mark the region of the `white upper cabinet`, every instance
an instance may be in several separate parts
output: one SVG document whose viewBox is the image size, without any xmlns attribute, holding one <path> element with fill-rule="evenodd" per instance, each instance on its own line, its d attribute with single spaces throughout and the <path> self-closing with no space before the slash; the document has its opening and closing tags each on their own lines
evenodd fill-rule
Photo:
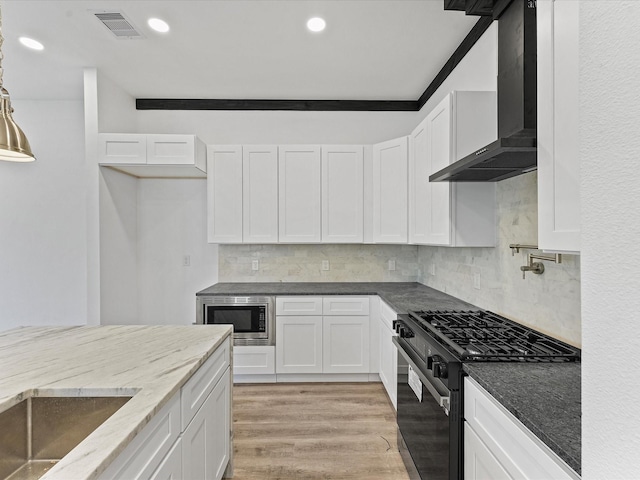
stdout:
<svg viewBox="0 0 640 480">
<path fill-rule="evenodd" d="M 278 150 L 279 194 L 279 242 L 292 243 L 320 243 L 321 239 L 321 155 L 319 146 L 280 146 Z"/>
<path fill-rule="evenodd" d="M 538 245 L 544 250 L 580 252 L 580 194 L 579 187 L 580 173 L 579 150 L 579 92 L 577 87 L 579 72 L 579 2 L 575 0 L 539 0 L 537 4 L 537 93 L 538 207 Z"/>
<path fill-rule="evenodd" d="M 426 160 L 428 144 L 427 122 L 424 119 L 409 136 L 409 172 L 408 176 L 409 182 L 408 190 L 409 198 L 409 243 L 416 244 L 423 244 L 427 243 L 427 235 L 429 231 L 428 224 L 429 214 L 428 210 L 430 203 L 429 172 Z"/>
<path fill-rule="evenodd" d="M 363 147 L 352 145 L 322 145 L 322 243 L 363 243 L 363 181 L 364 177 L 363 162 Z"/>
<path fill-rule="evenodd" d="M 278 158 L 276 146 L 265 146 L 254 145 L 243 147 L 243 243 L 278 243 Z"/>
<path fill-rule="evenodd" d="M 373 241 L 377 243 L 407 243 L 408 238 L 407 217 L 407 209 L 408 137 L 401 137 L 396 139 L 373 145 Z"/>
<path fill-rule="evenodd" d="M 496 238 L 495 183 L 455 182 L 428 182 L 428 176 L 497 139 L 497 104 L 495 92 L 477 92 L 455 91 L 447 95 L 427 116 L 412 134 L 411 169 L 418 178 L 412 178 L 410 183 L 411 201 L 410 219 L 412 224 L 412 243 L 451 246 L 495 246 Z M 423 175 L 427 177 L 427 181 L 421 180 Z"/>
<path fill-rule="evenodd" d="M 243 178 L 242 147 L 238 145 L 228 146 L 209 146 L 207 153 L 207 191 L 208 213 L 208 242 L 213 243 L 241 243 L 242 239 L 243 199 L 242 189 Z"/>
<path fill-rule="evenodd" d="M 204 178 L 206 174 L 206 148 L 203 142 L 193 135 L 165 134 L 123 134 L 103 133 L 98 135 L 98 157 L 100 165 L 109 166 L 138 177 L 165 178 Z"/>
</svg>

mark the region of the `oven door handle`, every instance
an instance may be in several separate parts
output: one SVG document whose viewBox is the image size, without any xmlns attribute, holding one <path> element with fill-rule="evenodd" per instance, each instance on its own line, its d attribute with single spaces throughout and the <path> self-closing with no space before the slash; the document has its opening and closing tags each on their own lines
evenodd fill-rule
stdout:
<svg viewBox="0 0 640 480">
<path fill-rule="evenodd" d="M 449 414 L 450 406 L 450 396 L 441 394 L 436 387 L 420 369 L 416 364 L 416 359 L 413 358 L 415 354 L 405 348 L 402 344 L 403 340 L 396 336 L 392 336 L 392 341 L 397 348 L 398 351 L 412 368 L 418 376 L 426 388 L 437 402 L 440 407 L 444 409 L 447 415 Z"/>
</svg>

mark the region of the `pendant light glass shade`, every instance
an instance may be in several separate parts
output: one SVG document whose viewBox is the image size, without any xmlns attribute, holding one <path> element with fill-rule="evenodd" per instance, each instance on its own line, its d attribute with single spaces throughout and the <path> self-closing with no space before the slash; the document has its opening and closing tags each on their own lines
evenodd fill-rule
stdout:
<svg viewBox="0 0 640 480">
<path fill-rule="evenodd" d="M 12 118 L 12 111 L 9 94 L 6 89 L 0 88 L 0 160 L 18 162 L 30 162 L 36 160 L 32 152 L 28 141 L 24 133 Z"/>
</svg>

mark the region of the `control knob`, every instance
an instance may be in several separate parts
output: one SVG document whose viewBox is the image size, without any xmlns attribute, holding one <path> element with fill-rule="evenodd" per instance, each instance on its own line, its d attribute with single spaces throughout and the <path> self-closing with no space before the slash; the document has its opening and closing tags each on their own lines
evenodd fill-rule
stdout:
<svg viewBox="0 0 640 480">
<path fill-rule="evenodd" d="M 411 338 L 415 336 L 413 331 L 407 327 L 405 326 L 403 327 L 401 327 L 400 330 L 399 334 L 401 338 Z"/>
<path fill-rule="evenodd" d="M 447 378 L 448 374 L 447 362 L 438 355 L 434 355 L 432 358 L 432 370 L 434 378 Z"/>
</svg>

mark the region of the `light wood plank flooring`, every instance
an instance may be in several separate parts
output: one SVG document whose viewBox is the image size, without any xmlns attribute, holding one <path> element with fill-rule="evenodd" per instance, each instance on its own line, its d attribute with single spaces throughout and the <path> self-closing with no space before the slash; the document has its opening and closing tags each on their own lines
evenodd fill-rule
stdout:
<svg viewBox="0 0 640 480">
<path fill-rule="evenodd" d="M 234 480 L 353 479 L 407 480 L 408 476 L 397 449 L 395 414 L 381 383 L 307 383 L 291 384 L 235 385 L 233 391 L 234 441 Z"/>
</svg>

